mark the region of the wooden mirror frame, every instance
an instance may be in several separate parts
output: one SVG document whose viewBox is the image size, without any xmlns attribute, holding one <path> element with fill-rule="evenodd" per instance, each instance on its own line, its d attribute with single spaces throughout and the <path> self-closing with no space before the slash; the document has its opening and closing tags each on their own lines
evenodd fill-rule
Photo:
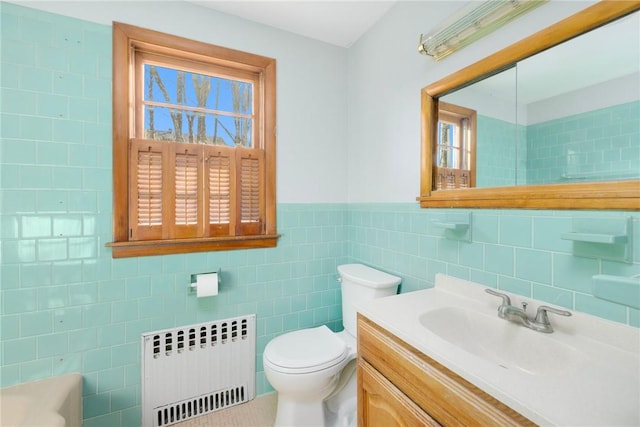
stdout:
<svg viewBox="0 0 640 427">
<path fill-rule="evenodd" d="M 640 9 L 640 1 L 625 1 L 603 0 L 583 10 L 428 86 L 422 89 L 421 97 L 422 119 L 421 144 L 421 184 L 419 201 L 422 208 L 503 208 L 560 209 L 595 209 L 640 210 L 640 180 L 532 185 L 441 190 L 433 190 L 433 160 L 436 143 L 439 104 L 438 98 L 457 89 L 484 78 L 529 57 Z"/>
</svg>

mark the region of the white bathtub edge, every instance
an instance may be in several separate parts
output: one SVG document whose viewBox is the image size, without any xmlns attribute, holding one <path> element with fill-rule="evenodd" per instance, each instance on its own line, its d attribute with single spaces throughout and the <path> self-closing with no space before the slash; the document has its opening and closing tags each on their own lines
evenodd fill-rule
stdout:
<svg viewBox="0 0 640 427">
<path fill-rule="evenodd" d="M 5 425 L 5 420 L 12 420 L 13 425 L 22 426 L 28 426 L 45 425 L 55 427 L 82 427 L 82 375 L 78 373 L 71 373 L 16 385 L 0 389 L 0 401 L 10 402 L 13 398 L 28 403 L 29 407 L 26 416 L 14 416 L 9 411 L 15 410 L 20 411 L 19 407 L 13 408 L 9 405 L 3 405 L 2 410 L 3 414 L 0 424 Z M 13 424 L 19 420 L 20 424 Z"/>
</svg>

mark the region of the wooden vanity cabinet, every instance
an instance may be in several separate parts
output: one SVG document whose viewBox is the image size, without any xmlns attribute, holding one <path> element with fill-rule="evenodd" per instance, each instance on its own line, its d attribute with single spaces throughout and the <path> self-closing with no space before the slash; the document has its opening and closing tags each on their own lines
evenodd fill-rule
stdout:
<svg viewBox="0 0 640 427">
<path fill-rule="evenodd" d="M 365 317 L 358 314 L 358 427 L 421 426 L 534 426 L 534 423 L 489 395 Z"/>
</svg>

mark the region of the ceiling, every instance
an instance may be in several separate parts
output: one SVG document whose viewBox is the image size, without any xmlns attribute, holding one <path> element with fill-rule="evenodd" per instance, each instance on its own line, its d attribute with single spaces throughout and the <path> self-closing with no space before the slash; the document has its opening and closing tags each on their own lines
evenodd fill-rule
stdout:
<svg viewBox="0 0 640 427">
<path fill-rule="evenodd" d="M 342 47 L 349 47 L 363 34 L 373 26 L 397 1 L 366 1 L 362 0 L 342 1 L 293 0 L 287 1 L 244 1 L 232 0 L 228 1 L 210 0 L 184 0 L 191 3 L 210 8 L 228 14 L 232 15 Z"/>
</svg>

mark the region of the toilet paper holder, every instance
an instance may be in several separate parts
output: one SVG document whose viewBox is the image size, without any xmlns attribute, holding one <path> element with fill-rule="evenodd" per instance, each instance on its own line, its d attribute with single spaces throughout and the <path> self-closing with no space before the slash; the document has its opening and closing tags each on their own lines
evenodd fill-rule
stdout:
<svg viewBox="0 0 640 427">
<path fill-rule="evenodd" d="M 220 267 L 217 271 L 213 271 L 195 274 L 191 274 L 190 278 L 189 291 L 191 293 L 196 293 L 197 291 L 197 279 L 198 275 L 217 273 L 218 284 L 220 285 L 221 283 L 221 269 Z"/>
</svg>

